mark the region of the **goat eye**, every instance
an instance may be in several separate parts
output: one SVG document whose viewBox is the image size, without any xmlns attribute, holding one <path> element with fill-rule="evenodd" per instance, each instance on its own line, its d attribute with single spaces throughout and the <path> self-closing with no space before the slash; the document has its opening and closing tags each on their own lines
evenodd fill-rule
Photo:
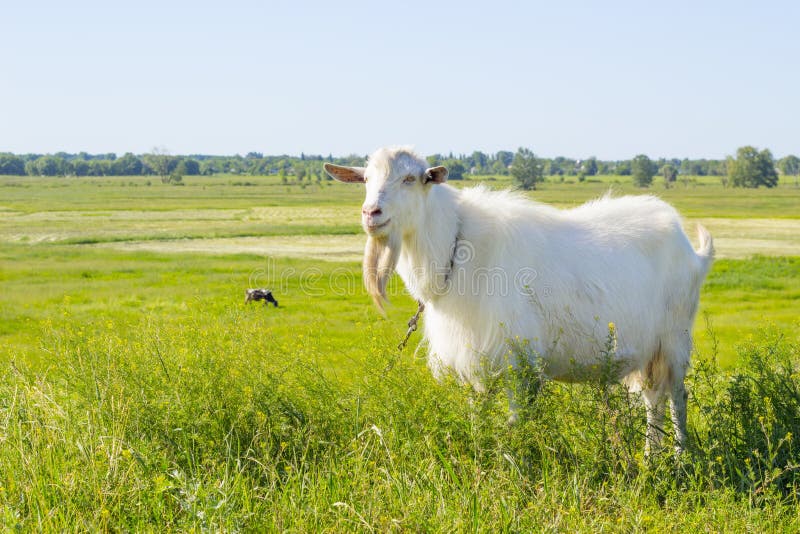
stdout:
<svg viewBox="0 0 800 534">
<path fill-rule="evenodd" d="M 408 175 L 404 180 L 404 183 L 408 184 L 412 183 L 416 181 L 416 177 L 412 175 Z"/>
</svg>

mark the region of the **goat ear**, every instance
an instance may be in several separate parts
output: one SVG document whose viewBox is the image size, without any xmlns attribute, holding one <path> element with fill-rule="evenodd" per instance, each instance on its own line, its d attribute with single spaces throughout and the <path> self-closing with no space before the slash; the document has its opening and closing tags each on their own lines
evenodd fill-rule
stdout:
<svg viewBox="0 0 800 534">
<path fill-rule="evenodd" d="M 324 163 L 324 169 L 330 176 L 338 181 L 352 183 L 352 182 L 361 183 L 365 182 L 364 173 L 366 168 L 362 167 L 353 167 L 341 166 L 328 163 Z"/>
<path fill-rule="evenodd" d="M 437 183 L 437 184 L 445 182 L 447 180 L 448 172 L 447 168 L 443 166 L 438 166 L 427 169 L 424 174 L 424 183 Z"/>
</svg>

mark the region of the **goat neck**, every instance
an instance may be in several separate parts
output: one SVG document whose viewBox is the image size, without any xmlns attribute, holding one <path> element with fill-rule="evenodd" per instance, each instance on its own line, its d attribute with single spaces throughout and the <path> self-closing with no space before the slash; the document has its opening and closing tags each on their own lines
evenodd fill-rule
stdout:
<svg viewBox="0 0 800 534">
<path fill-rule="evenodd" d="M 434 302 L 440 297 L 448 293 L 450 288 L 450 274 L 456 241 L 459 234 L 460 220 L 458 209 L 459 191 L 447 185 L 435 185 L 426 197 L 424 210 L 420 221 L 413 229 L 404 235 L 401 257 L 398 266 L 398 270 L 412 296 L 425 303 Z"/>
</svg>

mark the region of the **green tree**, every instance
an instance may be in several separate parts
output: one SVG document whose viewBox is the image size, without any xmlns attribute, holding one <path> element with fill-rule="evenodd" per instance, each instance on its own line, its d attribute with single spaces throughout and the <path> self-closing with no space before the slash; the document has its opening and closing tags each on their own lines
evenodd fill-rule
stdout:
<svg viewBox="0 0 800 534">
<path fill-rule="evenodd" d="M 665 187 L 669 188 L 671 183 L 675 182 L 678 173 L 677 169 L 673 164 L 667 163 L 661 167 L 659 172 L 664 178 Z"/>
<path fill-rule="evenodd" d="M 23 159 L 12 154 L 4 154 L 0 154 L 0 175 L 25 175 L 25 163 Z"/>
<path fill-rule="evenodd" d="M 221 171 L 217 161 L 213 159 L 201 161 L 200 168 L 200 174 L 206 176 L 213 175 Z"/>
<path fill-rule="evenodd" d="M 117 159 L 111 164 L 111 168 L 114 175 L 121 176 L 133 176 L 142 174 L 143 165 L 140 159 L 131 153 L 127 153 Z"/>
<path fill-rule="evenodd" d="M 504 175 L 508 174 L 508 170 L 506 166 L 503 162 L 498 159 L 492 163 L 491 170 L 492 174 L 500 175 Z"/>
<path fill-rule="evenodd" d="M 683 159 L 681 163 L 680 169 L 680 173 L 684 175 L 695 176 L 700 176 L 704 174 L 703 168 L 700 162 L 687 159 Z"/>
<path fill-rule="evenodd" d="M 462 180 L 466 169 L 464 165 L 459 161 L 455 159 L 448 159 L 443 162 L 443 164 L 448 170 L 448 180 Z"/>
<path fill-rule="evenodd" d="M 727 163 L 728 174 L 731 184 L 735 187 L 741 187 L 756 188 L 763 185 L 769 188 L 777 186 L 778 178 L 771 152 L 767 149 L 760 151 L 750 145 L 738 148 L 736 158 L 729 157 Z"/>
<path fill-rule="evenodd" d="M 163 183 L 170 183 L 170 174 L 176 164 L 175 160 L 164 147 L 156 147 L 149 153 L 144 156 L 145 162 L 154 174 L 158 175 Z"/>
<path fill-rule="evenodd" d="M 550 176 L 561 175 L 565 174 L 567 166 L 569 166 L 568 161 L 566 158 L 559 156 L 547 162 L 548 169 L 548 173 Z"/>
<path fill-rule="evenodd" d="M 655 172 L 653 164 L 649 157 L 643 154 L 639 154 L 631 161 L 631 171 L 633 178 L 634 184 L 640 187 L 649 187 L 652 183 Z"/>
<path fill-rule="evenodd" d="M 187 159 L 181 158 L 175 167 L 174 172 L 181 176 L 195 176 L 200 174 L 200 167 L 199 163 L 195 160 L 191 159 Z"/>
<path fill-rule="evenodd" d="M 793 155 L 789 155 L 778 161 L 778 167 L 783 175 L 788 175 L 795 176 L 800 175 L 800 158 Z"/>
<path fill-rule="evenodd" d="M 595 176 L 598 172 L 598 165 L 596 157 L 592 156 L 583 162 L 581 168 L 582 174 L 590 176 Z"/>
<path fill-rule="evenodd" d="M 483 153 L 479 151 L 474 151 L 471 157 L 472 165 L 475 169 L 476 174 L 485 174 L 488 161 L 487 156 Z"/>
<path fill-rule="evenodd" d="M 76 159 L 72 161 L 72 169 L 75 176 L 88 176 L 90 171 L 90 165 L 88 160 L 82 159 Z"/>
<path fill-rule="evenodd" d="M 627 160 L 622 160 L 624 161 L 619 161 L 615 163 L 614 173 L 620 176 L 627 176 L 631 175 L 632 170 L 631 165 L 631 161 Z"/>
<path fill-rule="evenodd" d="M 495 156 L 496 160 L 500 161 L 505 168 L 508 169 L 508 167 L 513 161 L 514 154 L 509 151 L 498 151 Z"/>
<path fill-rule="evenodd" d="M 25 167 L 26 173 L 35 176 L 53 176 L 64 175 L 66 171 L 66 164 L 65 160 L 59 157 L 47 155 L 28 162 Z"/>
<path fill-rule="evenodd" d="M 440 154 L 434 154 L 426 157 L 427 164 L 431 167 L 433 167 L 441 165 L 442 158 Z"/>
<path fill-rule="evenodd" d="M 536 188 L 536 184 L 542 180 L 542 168 L 534 153 L 529 149 L 520 146 L 514 157 L 510 171 L 516 184 L 521 188 L 525 190 L 531 190 Z"/>
<path fill-rule="evenodd" d="M 112 162 L 108 160 L 104 159 L 93 159 L 88 162 L 88 169 L 87 176 L 106 176 L 111 175 L 111 166 Z"/>
<path fill-rule="evenodd" d="M 800 188 L 800 158 L 793 155 L 788 155 L 781 159 L 778 163 L 779 168 L 784 175 L 789 176 L 795 176 L 795 186 Z"/>
</svg>

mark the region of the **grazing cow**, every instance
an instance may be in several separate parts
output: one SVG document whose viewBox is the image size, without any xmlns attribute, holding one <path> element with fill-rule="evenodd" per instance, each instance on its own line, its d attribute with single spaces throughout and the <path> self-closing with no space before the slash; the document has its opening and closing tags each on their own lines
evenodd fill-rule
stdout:
<svg viewBox="0 0 800 534">
<path fill-rule="evenodd" d="M 276 308 L 278 305 L 278 301 L 273 297 L 272 292 L 266 289 L 247 289 L 245 303 L 253 301 L 258 301 L 263 300 L 266 307 L 269 303 L 273 303 Z"/>
</svg>

